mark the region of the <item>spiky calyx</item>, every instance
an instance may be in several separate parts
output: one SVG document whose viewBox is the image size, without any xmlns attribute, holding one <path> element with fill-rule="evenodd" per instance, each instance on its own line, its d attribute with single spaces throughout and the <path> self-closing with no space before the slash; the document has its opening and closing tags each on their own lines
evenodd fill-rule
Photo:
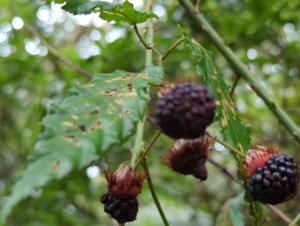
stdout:
<svg viewBox="0 0 300 226">
<path fill-rule="evenodd" d="M 271 157 L 278 153 L 278 149 L 272 146 L 265 147 L 265 146 L 256 145 L 256 147 L 252 149 L 248 150 L 245 160 L 245 164 L 244 164 L 247 176 L 250 176 L 255 172 L 256 168 L 264 166 L 266 161 Z"/>
<path fill-rule="evenodd" d="M 211 142 L 210 138 L 205 136 L 201 138 L 192 140 L 185 140 L 181 139 L 175 142 L 172 148 L 164 157 L 165 161 L 170 168 L 176 172 L 186 175 L 192 175 L 202 180 L 207 180 L 207 170 L 205 164 L 207 160 L 209 152 L 211 148 Z"/>
<path fill-rule="evenodd" d="M 183 84 L 173 85 L 163 91 L 160 97 L 159 102 L 156 107 L 155 116 L 155 121 L 164 133 L 174 139 L 194 139 L 199 137 L 204 134 L 206 127 L 212 123 L 215 113 L 215 109 L 216 105 L 213 94 L 205 87 L 189 83 L 181 83 Z"/>
<path fill-rule="evenodd" d="M 247 188 L 253 199 L 264 203 L 275 204 L 281 203 L 285 201 L 289 200 L 295 196 L 297 192 L 299 183 L 299 171 L 296 163 L 293 157 L 285 153 L 278 154 L 278 150 L 274 148 L 270 147 L 257 146 L 257 149 L 251 149 L 247 155 L 245 163 L 248 174 Z"/>
<path fill-rule="evenodd" d="M 123 198 L 119 198 L 112 195 L 108 193 L 106 193 L 101 197 L 101 201 L 104 205 L 104 211 L 109 214 L 120 224 L 125 224 L 123 223 L 134 221 L 136 218 L 138 210 L 138 201 L 136 197 Z"/>
<path fill-rule="evenodd" d="M 122 164 L 121 164 L 117 170 L 113 173 L 111 175 L 107 174 L 106 177 L 108 184 L 108 192 L 115 197 L 120 198 L 136 197 L 141 191 L 143 185 L 143 181 L 144 179 L 142 175 L 138 175 L 130 165 L 126 162 Z"/>
</svg>

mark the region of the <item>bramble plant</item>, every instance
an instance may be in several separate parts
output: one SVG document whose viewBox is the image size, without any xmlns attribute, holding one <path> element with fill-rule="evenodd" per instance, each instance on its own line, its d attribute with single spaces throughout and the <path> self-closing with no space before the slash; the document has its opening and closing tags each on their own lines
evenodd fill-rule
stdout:
<svg viewBox="0 0 300 226">
<path fill-rule="evenodd" d="M 201 11 L 202 1 L 178 0 L 180 12 L 186 14 L 192 29 L 191 35 L 187 24 L 177 24 L 177 35 L 172 35 L 172 43 L 163 52 L 156 41 L 156 27 L 165 26 L 153 9 L 155 4 L 155 0 L 146 0 L 144 10 L 137 10 L 134 6 L 134 1 L 126 1 L 76 0 L 47 0 L 45 4 L 59 4 L 68 15 L 89 15 L 94 13 L 111 26 L 122 26 L 131 32 L 139 43 L 135 48 L 143 49 L 145 57 L 144 68 L 138 71 L 135 67 L 131 71 L 120 69 L 108 72 L 90 72 L 60 54 L 35 28 L 25 21 L 24 28 L 30 33 L 38 38 L 56 60 L 55 64 L 63 63 L 78 74 L 82 75 L 90 80 L 70 88 L 70 94 L 57 104 L 50 107 L 41 121 L 43 127 L 29 159 L 28 166 L 12 188 L 1 209 L 0 221 L 4 226 L 14 207 L 33 193 L 58 181 L 69 180 L 69 176 L 92 165 L 99 165 L 107 186 L 103 188 L 95 206 L 99 206 L 121 226 L 137 219 L 142 208 L 139 202 L 139 196 L 151 196 L 161 218 L 161 225 L 185 225 L 169 217 L 168 210 L 164 207 L 154 186 L 155 178 L 150 176 L 151 166 L 148 161 L 151 151 L 158 140 L 172 142 L 169 149 L 151 153 L 156 160 L 163 156 L 157 164 L 164 165 L 166 173 L 176 173 L 176 178 L 172 183 L 172 189 L 180 189 L 179 183 L 175 186 L 177 178 L 186 175 L 193 175 L 193 183 L 198 187 L 205 186 L 207 178 L 214 177 L 207 166 L 209 162 L 236 183 L 239 193 L 227 200 L 216 221 L 216 225 L 226 225 L 243 226 L 249 222 L 253 225 L 264 225 L 265 221 L 263 212 L 266 206 L 284 222 L 295 226 L 300 219 L 300 214 L 293 221 L 275 205 L 296 198 L 299 182 L 299 171 L 295 158 L 272 147 L 251 142 L 250 127 L 251 121 L 244 120 L 237 111 L 234 96 L 235 89 L 239 80 L 243 79 L 295 141 L 300 143 L 300 130 L 294 121 L 263 86 L 220 36 Z M 192 66 L 189 78 L 175 78 L 169 75 L 171 70 L 165 64 L 166 60 L 178 51 L 182 51 Z M 236 74 L 236 80 L 232 86 L 228 86 L 221 71 L 217 69 L 216 60 L 211 50 L 214 45 Z M 218 163 L 216 155 L 212 155 L 217 144 L 231 154 L 230 158 L 236 165 L 236 176 L 228 171 L 225 164 Z M 108 157 L 117 151 L 116 149 L 128 151 L 132 155 L 112 161 Z M 10 6 L 12 11 L 21 17 L 18 7 L 12 0 Z M 123 54 L 138 61 L 140 56 L 131 56 L 130 52 Z M 122 44 L 115 52 L 123 52 Z M 196 189 L 184 196 L 193 196 Z M 143 189 L 147 184 L 148 190 Z M 245 212 L 245 205 L 249 211 Z"/>
</svg>

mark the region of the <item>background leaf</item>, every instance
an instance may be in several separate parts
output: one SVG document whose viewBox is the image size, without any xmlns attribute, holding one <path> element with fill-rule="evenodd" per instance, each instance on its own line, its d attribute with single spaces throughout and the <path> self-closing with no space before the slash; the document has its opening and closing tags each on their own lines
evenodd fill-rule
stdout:
<svg viewBox="0 0 300 226">
<path fill-rule="evenodd" d="M 135 10 L 133 4 L 126 0 L 123 4 L 113 4 L 108 2 L 102 1 L 95 1 L 73 0 L 67 0 L 63 8 L 65 10 L 70 13 L 75 15 L 80 14 L 89 14 L 92 12 L 100 12 L 100 17 L 107 21 L 124 22 L 128 23 L 132 25 L 145 22 L 147 19 L 154 18 L 158 18 L 154 13 L 150 13 L 142 12 Z M 61 3 L 61 1 L 58 2 Z"/>
<path fill-rule="evenodd" d="M 73 170 L 77 170 L 88 165 L 91 161 L 102 157 L 114 145 L 123 143 L 134 133 L 136 125 L 139 119 L 143 117 L 147 107 L 147 103 L 149 99 L 148 90 L 151 84 L 157 85 L 161 83 L 163 74 L 162 68 L 156 67 L 149 67 L 146 72 L 140 73 L 131 73 L 119 70 L 109 74 L 98 74 L 93 77 L 92 81 L 86 84 L 72 90 L 72 95 L 57 106 L 54 113 L 47 116 L 43 119 L 44 131 L 39 140 L 36 144 L 31 157 L 31 161 L 26 169 L 23 173 L 22 177 L 13 187 L 11 195 L 6 202 L 2 210 L 1 219 L 3 222 L 10 212 L 13 206 L 17 204 L 20 200 L 28 196 L 33 190 L 42 186 L 48 183 L 52 180 L 58 180 L 68 174 Z"/>
</svg>

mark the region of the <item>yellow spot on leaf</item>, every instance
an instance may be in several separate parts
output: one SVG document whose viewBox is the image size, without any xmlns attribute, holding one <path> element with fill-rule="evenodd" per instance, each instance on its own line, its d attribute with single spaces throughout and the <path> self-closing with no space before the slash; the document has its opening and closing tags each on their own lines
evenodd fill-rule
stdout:
<svg viewBox="0 0 300 226">
<path fill-rule="evenodd" d="M 65 140 L 71 143 L 74 143 L 75 139 L 75 136 L 73 135 L 65 135 L 64 138 Z"/>
<path fill-rule="evenodd" d="M 83 87 L 88 88 L 94 87 L 96 85 L 93 83 L 88 83 L 90 84 L 83 85 Z"/>
<path fill-rule="evenodd" d="M 73 119 L 78 120 L 80 118 L 76 115 L 71 115 L 71 116 Z"/>
<path fill-rule="evenodd" d="M 77 126 L 75 123 L 66 121 L 64 122 L 63 123 L 64 126 L 76 128 Z"/>
<path fill-rule="evenodd" d="M 55 171 L 58 171 L 60 167 L 61 164 L 59 160 L 55 160 L 52 165 L 52 169 Z"/>
</svg>

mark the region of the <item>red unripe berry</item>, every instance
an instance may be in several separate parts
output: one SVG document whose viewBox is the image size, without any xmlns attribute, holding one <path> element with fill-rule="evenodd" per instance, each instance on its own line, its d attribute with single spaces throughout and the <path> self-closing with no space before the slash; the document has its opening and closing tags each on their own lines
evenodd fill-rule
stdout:
<svg viewBox="0 0 300 226">
<path fill-rule="evenodd" d="M 122 163 L 117 170 L 110 175 L 107 175 L 108 188 L 108 192 L 115 197 L 122 198 L 134 197 L 138 195 L 141 191 L 143 183 L 143 176 L 137 174 L 131 166 L 127 163 Z"/>
</svg>

